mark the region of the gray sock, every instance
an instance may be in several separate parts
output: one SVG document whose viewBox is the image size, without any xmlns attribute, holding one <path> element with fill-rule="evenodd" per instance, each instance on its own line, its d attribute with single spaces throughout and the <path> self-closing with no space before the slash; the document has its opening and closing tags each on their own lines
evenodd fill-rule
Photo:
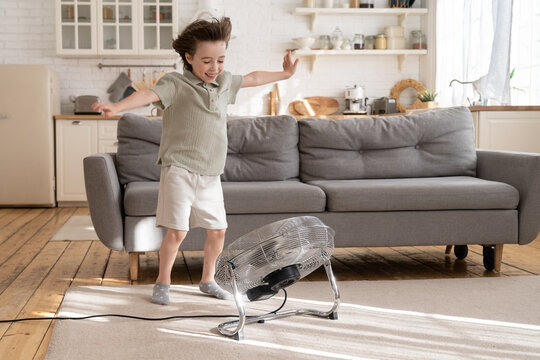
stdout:
<svg viewBox="0 0 540 360">
<path fill-rule="evenodd" d="M 152 297 L 151 302 L 155 304 L 166 305 L 170 304 L 169 295 L 169 291 L 170 285 L 168 285 L 160 283 L 156 283 L 153 288 L 153 293 Z"/>
<path fill-rule="evenodd" d="M 223 299 L 225 300 L 232 299 L 232 295 L 226 291 L 221 288 L 215 281 L 210 281 L 212 282 L 202 283 L 202 281 L 199 285 L 199 288 L 202 292 L 213 296 L 219 299 Z"/>
</svg>

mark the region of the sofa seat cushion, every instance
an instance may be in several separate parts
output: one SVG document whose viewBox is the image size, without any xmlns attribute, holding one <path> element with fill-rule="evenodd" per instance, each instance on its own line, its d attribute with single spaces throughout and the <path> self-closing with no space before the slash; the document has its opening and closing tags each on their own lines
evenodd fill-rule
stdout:
<svg viewBox="0 0 540 360">
<path fill-rule="evenodd" d="M 222 182 L 226 212 L 230 214 L 238 214 L 255 213 L 259 214 L 272 213 L 317 212 L 324 212 L 326 204 L 326 197 L 324 191 L 319 187 L 302 183 L 298 181 L 273 181 L 269 182 Z M 159 186 L 159 182 L 131 182 L 125 187 L 124 202 L 124 209 L 127 216 L 152 216 L 156 214 Z"/>
<path fill-rule="evenodd" d="M 316 180 L 308 183 L 321 187 L 324 191 L 328 199 L 328 211 L 394 211 L 429 210 L 466 210 L 489 209 L 516 209 L 519 201 L 519 193 L 513 186 L 503 183 L 484 180 L 475 177 L 459 176 L 447 177 L 388 179 L 334 180 Z"/>
<path fill-rule="evenodd" d="M 124 211 L 127 216 L 153 216 L 156 214 L 157 204 L 159 185 L 159 181 L 139 181 L 137 182 L 131 182 L 126 185 L 124 193 Z"/>
<path fill-rule="evenodd" d="M 227 214 L 254 214 L 277 213 L 314 212 L 321 212 L 325 211 L 326 201 L 325 193 L 319 187 L 302 183 L 298 181 L 268 181 L 263 182 L 222 182 L 225 205 Z"/>
</svg>

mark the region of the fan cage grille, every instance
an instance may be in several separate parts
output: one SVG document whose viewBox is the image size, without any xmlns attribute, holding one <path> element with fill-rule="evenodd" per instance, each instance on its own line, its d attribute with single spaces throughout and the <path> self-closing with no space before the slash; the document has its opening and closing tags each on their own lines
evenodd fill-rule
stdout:
<svg viewBox="0 0 540 360">
<path fill-rule="evenodd" d="M 334 231 L 319 219 L 312 216 L 302 216 L 279 221 L 266 225 L 239 238 L 228 246 L 218 258 L 216 266 L 215 280 L 223 288 L 232 293 L 232 279 L 229 269 L 229 263 L 234 265 L 234 274 L 238 289 L 243 294 L 250 289 L 264 284 L 263 278 L 270 273 L 289 265 L 297 265 L 302 279 L 324 263 L 330 260 L 334 247 Z"/>
</svg>

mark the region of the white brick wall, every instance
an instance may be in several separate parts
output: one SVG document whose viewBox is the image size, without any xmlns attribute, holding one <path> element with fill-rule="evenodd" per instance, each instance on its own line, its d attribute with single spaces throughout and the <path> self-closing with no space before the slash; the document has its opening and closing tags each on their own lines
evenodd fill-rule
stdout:
<svg viewBox="0 0 540 360">
<path fill-rule="evenodd" d="M 310 31 L 310 20 L 308 16 L 296 16 L 292 14 L 294 8 L 301 6 L 303 0 L 277 0 L 263 1 L 241 0 L 218 0 L 219 5 L 232 20 L 234 38 L 229 44 L 226 69 L 237 74 L 244 74 L 257 70 L 280 71 L 285 49 L 294 47 L 291 38 L 310 35 L 317 37 L 321 34 L 330 34 L 338 24 L 346 37 L 352 38 L 354 33 L 375 34 L 383 31 L 385 25 L 397 25 L 397 16 L 321 16 L 314 31 Z M 55 31 L 55 0 L 0 0 L 0 63 L 45 64 L 60 74 L 62 113 L 72 113 L 73 106 L 68 97 L 93 93 L 107 100 L 106 90 L 120 72 L 128 69 L 112 68 L 97 69 L 99 62 L 134 64 L 170 64 L 175 60 L 167 59 L 64 58 L 56 56 Z M 400 73 L 396 56 L 345 56 L 340 57 L 325 57 L 318 59 L 315 71 L 310 73 L 308 58 L 301 58 L 297 74 L 289 80 L 280 82 L 282 101 L 281 110 L 285 113 L 289 103 L 296 98 L 306 96 L 330 96 L 339 99 L 342 111 L 344 90 L 348 86 L 358 84 L 366 86 L 366 95 L 372 98 L 389 95 L 390 89 L 397 81 L 407 78 L 419 78 L 419 56 L 409 56 L 404 62 Z M 231 115 L 255 115 L 268 113 L 268 92 L 274 89 L 273 83 L 262 87 L 242 89 L 236 103 L 228 108 Z M 180 29 L 188 23 L 196 12 L 198 2 L 194 0 L 178 0 Z M 420 16 L 410 16 L 405 23 L 406 34 L 420 27 Z M 132 78 L 138 78 L 144 69 L 133 68 Z M 383 7 L 387 0 L 375 0 L 375 7 Z M 137 111 L 144 114 L 150 112 L 148 107 Z"/>
</svg>

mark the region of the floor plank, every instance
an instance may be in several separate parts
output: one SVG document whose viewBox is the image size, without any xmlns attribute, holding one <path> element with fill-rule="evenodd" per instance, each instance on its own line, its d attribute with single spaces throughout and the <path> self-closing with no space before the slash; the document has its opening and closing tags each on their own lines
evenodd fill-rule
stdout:
<svg viewBox="0 0 540 360">
<path fill-rule="evenodd" d="M 0 266 L 0 294 L 23 272 L 28 265 L 42 250 L 49 240 L 69 218 L 73 214 L 74 209 L 65 208 L 61 209 L 56 209 L 50 213 L 54 213 L 54 217 L 44 226 L 40 229 L 39 233 L 35 234 L 29 241 L 27 241 Z"/>
<path fill-rule="evenodd" d="M 7 225 L 20 216 L 30 211 L 31 210 L 26 208 L 22 208 L 20 209 L 0 209 L 0 229 L 4 228 Z M 2 234 L 3 236 L 3 231 Z"/>
<path fill-rule="evenodd" d="M 76 274 L 71 286 L 88 286 L 101 285 L 102 283 L 111 252 L 105 245 L 98 241 L 92 241 L 92 243 Z"/>
<path fill-rule="evenodd" d="M 61 255 L 68 246 L 68 242 L 49 242 L 33 261 L 28 266 L 12 283 L 0 296 L 0 319 L 13 319 L 18 315 L 23 308 L 52 268 L 56 263 Z M 0 325 L 0 337 L 3 337 L 9 326 L 6 322 Z"/>
<path fill-rule="evenodd" d="M 131 281 L 129 277 L 129 256 L 126 252 L 122 251 L 116 251 L 112 250 L 110 255 L 106 270 L 103 278 L 102 285 L 109 286 L 113 286 L 130 285 Z"/>
<path fill-rule="evenodd" d="M 32 224 L 32 220 L 42 213 L 48 213 L 43 209 L 32 209 L 28 211 L 23 213 L 22 213 L 4 226 L 1 230 L 0 235 L 0 246 L 1 246 L 16 233 L 20 231 L 28 224 Z"/>
<path fill-rule="evenodd" d="M 71 282 L 90 246 L 90 241 L 79 241 L 68 244 L 67 248 L 19 314 L 16 318 L 37 317 L 50 317 L 55 315 Z M 20 322 L 12 324 L 0 340 L 0 353 L 5 359 L 28 358 L 32 358 L 37 351 L 49 326 L 51 321 L 34 321 L 32 322 Z"/>
</svg>

